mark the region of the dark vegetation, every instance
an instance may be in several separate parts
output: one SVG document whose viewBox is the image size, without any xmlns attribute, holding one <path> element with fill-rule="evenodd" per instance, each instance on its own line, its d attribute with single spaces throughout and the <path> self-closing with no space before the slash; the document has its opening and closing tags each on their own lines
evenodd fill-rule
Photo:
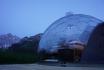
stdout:
<svg viewBox="0 0 104 70">
<path fill-rule="evenodd" d="M 22 52 L 18 53 L 16 52 L 4 51 L 6 52 L 0 52 L 0 64 L 5 64 L 18 63 L 33 63 L 37 61 L 37 59 L 36 54 L 32 53 L 20 53 Z"/>
<path fill-rule="evenodd" d="M 22 39 L 21 40 L 19 43 L 16 43 L 11 46 L 8 48 L 7 49 L 3 48 L 0 49 L 0 64 L 2 64 L 9 63 L 7 64 L 14 63 L 33 63 L 37 61 L 38 61 L 37 51 L 39 42 L 42 34 L 37 34 L 37 35 L 29 37 L 25 37 Z"/>
</svg>

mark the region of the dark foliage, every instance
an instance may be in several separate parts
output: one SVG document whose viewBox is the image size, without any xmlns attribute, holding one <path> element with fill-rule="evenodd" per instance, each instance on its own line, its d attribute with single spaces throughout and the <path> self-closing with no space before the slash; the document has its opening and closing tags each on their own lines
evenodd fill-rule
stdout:
<svg viewBox="0 0 104 70">
<path fill-rule="evenodd" d="M 18 53 L 14 52 L 16 53 L 12 52 L 4 51 L 6 52 L 0 52 L 0 64 L 6 64 L 17 63 L 15 64 L 22 63 L 33 63 L 37 61 L 37 58 L 35 54 L 27 53 Z"/>
<path fill-rule="evenodd" d="M 0 64 L 7 63 L 32 63 L 38 61 L 38 57 L 37 52 L 39 42 L 42 34 L 37 34 L 37 35 L 29 37 L 26 37 L 24 38 L 18 43 L 13 44 L 12 46 L 7 49 L 1 49 L 0 52 Z"/>
<path fill-rule="evenodd" d="M 39 42 L 42 34 L 37 34 L 37 35 L 29 37 L 24 37 L 19 43 L 13 44 L 10 48 L 9 46 L 9 50 L 15 52 L 19 52 L 30 53 L 34 53 L 35 52 L 36 53 L 38 48 Z"/>
<path fill-rule="evenodd" d="M 48 52 L 45 51 L 47 50 L 42 50 L 38 53 L 38 57 L 40 61 L 47 59 L 50 59 L 52 56 L 52 54 Z"/>
</svg>

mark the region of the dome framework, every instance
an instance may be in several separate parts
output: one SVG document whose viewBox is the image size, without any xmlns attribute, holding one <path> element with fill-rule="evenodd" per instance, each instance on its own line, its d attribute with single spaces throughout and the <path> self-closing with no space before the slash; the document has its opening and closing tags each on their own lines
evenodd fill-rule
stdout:
<svg viewBox="0 0 104 70">
<path fill-rule="evenodd" d="M 81 42 L 85 44 L 87 44 L 88 39 L 91 33 L 95 26 L 102 22 L 102 21 L 94 17 L 88 15 L 78 14 L 71 14 L 73 15 L 68 15 L 57 20 L 51 25 L 47 28 L 42 37 L 39 44 L 39 51 L 44 50 L 48 51 L 49 52 L 53 52 L 58 48 L 56 47 L 60 47 L 59 44 L 63 42 L 64 43 L 70 43 L 72 41 L 77 41 Z"/>
</svg>

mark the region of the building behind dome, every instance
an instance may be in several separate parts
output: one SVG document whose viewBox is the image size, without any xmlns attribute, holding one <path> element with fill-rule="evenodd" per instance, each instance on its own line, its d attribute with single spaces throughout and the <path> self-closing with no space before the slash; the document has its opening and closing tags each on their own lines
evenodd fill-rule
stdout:
<svg viewBox="0 0 104 70">
<path fill-rule="evenodd" d="M 51 25 L 50 25 L 44 33 L 40 41 L 39 45 L 39 49 L 38 49 L 39 51 L 44 50 L 46 50 L 48 52 L 53 52 L 58 49 L 56 48 L 61 46 L 58 45 L 62 42 L 66 43 L 70 43 L 72 41 L 78 41 L 83 42 L 86 46 L 89 37 L 91 33 L 95 26 L 102 22 L 102 21 L 94 17 L 88 15 L 78 14 L 70 14 L 72 15 L 68 15 L 57 20 Z"/>
<path fill-rule="evenodd" d="M 104 21 L 101 25 L 100 23 L 98 26 L 97 25 L 91 34 L 91 36 L 89 38 L 87 46 L 85 49 L 81 59 L 81 63 L 104 63 Z"/>
</svg>

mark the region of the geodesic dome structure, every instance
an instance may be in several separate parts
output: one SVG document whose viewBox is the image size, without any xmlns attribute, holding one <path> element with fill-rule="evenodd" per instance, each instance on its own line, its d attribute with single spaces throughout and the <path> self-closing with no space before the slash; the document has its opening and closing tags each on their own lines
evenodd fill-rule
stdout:
<svg viewBox="0 0 104 70">
<path fill-rule="evenodd" d="M 94 17 L 88 15 L 78 14 L 72 14 L 70 15 L 66 15 L 66 16 L 61 18 L 57 20 L 51 25 L 47 28 L 42 37 L 39 44 L 39 51 L 41 50 L 45 50 L 49 52 L 52 52 L 57 49 L 58 46 L 59 48 L 59 44 L 63 42 L 66 43 L 70 43 L 72 41 L 79 41 L 84 43 L 85 44 L 86 44 L 91 33 L 95 26 L 102 22 L 102 21 Z"/>
</svg>

